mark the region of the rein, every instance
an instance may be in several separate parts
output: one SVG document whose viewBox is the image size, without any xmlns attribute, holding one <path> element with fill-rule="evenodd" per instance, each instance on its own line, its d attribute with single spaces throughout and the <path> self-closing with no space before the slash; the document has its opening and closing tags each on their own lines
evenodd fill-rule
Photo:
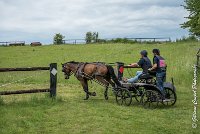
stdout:
<svg viewBox="0 0 200 134">
<path fill-rule="evenodd" d="M 129 68 L 127 68 L 127 71 L 130 77 L 133 77 L 134 75 L 131 69 Z"/>
<path fill-rule="evenodd" d="M 74 73 L 71 71 L 69 75 L 70 76 Z"/>
<path fill-rule="evenodd" d="M 106 87 L 112 89 L 114 89 L 112 87 L 108 86 L 107 86 L 99 81 L 93 77 L 83 72 L 84 76 L 89 79 L 90 79 L 91 83 L 93 81 L 100 85 L 101 86 Z M 110 83 L 108 81 L 104 80 L 106 83 Z"/>
</svg>

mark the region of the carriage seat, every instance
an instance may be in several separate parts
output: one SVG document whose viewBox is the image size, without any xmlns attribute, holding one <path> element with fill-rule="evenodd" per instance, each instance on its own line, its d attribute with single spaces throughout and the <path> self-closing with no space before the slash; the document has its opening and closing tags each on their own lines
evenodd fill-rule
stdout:
<svg viewBox="0 0 200 134">
<path fill-rule="evenodd" d="M 153 76 L 148 73 L 147 74 L 143 74 L 139 76 L 139 79 L 151 79 L 155 76 Z"/>
</svg>

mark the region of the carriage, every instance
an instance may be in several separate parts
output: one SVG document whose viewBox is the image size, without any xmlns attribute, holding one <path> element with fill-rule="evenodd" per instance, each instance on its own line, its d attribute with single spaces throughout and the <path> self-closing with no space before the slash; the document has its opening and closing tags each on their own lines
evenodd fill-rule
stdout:
<svg viewBox="0 0 200 134">
<path fill-rule="evenodd" d="M 155 74 L 145 74 L 141 75 L 139 81 L 136 83 L 129 83 L 123 82 L 122 77 L 123 79 L 124 68 L 129 69 L 132 67 L 128 66 L 124 66 L 124 63 L 118 62 L 116 64 L 116 75 L 118 79 L 121 83 L 122 87 L 116 87 L 115 91 L 116 99 L 117 104 L 121 105 L 125 105 L 129 106 L 132 103 L 133 99 L 133 98 L 142 105 L 147 108 L 154 108 L 158 106 L 160 104 L 167 106 L 171 106 L 175 104 L 177 99 L 176 93 L 176 89 L 174 85 L 173 79 L 172 77 L 171 82 L 164 82 L 165 99 L 163 99 L 161 92 L 156 85 L 156 83 Z"/>
</svg>

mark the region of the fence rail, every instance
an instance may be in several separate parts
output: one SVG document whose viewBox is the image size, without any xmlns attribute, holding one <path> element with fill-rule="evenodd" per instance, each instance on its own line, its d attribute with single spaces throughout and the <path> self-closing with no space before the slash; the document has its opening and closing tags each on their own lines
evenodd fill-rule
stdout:
<svg viewBox="0 0 200 134">
<path fill-rule="evenodd" d="M 17 71 L 35 71 L 44 70 L 48 70 L 51 68 L 49 67 L 30 67 L 26 68 L 0 68 L 0 72 L 4 72 Z"/>
<path fill-rule="evenodd" d="M 166 42 L 171 41 L 171 38 L 169 37 L 163 37 L 159 38 L 153 37 L 154 38 L 150 37 L 146 37 L 148 38 L 120 38 L 121 39 L 135 40 L 139 42 L 145 41 L 149 41 L 150 40 L 154 42 L 158 41 L 162 42 L 165 41 Z M 86 44 L 86 40 L 84 39 L 65 39 L 67 40 L 63 40 L 63 44 Z M 100 38 L 102 39 L 97 39 L 100 40 L 110 41 L 114 40 L 119 39 L 119 38 Z"/>
<path fill-rule="evenodd" d="M 161 40 L 167 41 L 171 41 L 171 38 L 169 37 L 164 37 L 160 38 L 127 38 L 125 39 L 134 40 L 141 40 L 139 41 L 146 40 L 153 40 L 154 42 L 158 40 L 158 41 Z"/>
<path fill-rule="evenodd" d="M 21 46 L 25 45 L 25 41 L 7 41 L 5 42 L 0 42 L 0 45 L 11 46 L 17 46 L 17 45 Z"/>
<path fill-rule="evenodd" d="M 63 43 L 66 44 L 86 44 L 86 43 L 85 39 L 66 39 L 68 40 L 63 40 Z"/>
<path fill-rule="evenodd" d="M 0 72 L 4 72 L 17 71 L 36 71 L 49 70 L 50 72 L 50 88 L 44 89 L 36 89 L 26 90 L 22 90 L 6 91 L 0 91 L 0 95 L 6 95 L 17 94 L 34 93 L 46 92 L 50 92 L 50 95 L 51 97 L 56 96 L 57 80 L 57 63 L 51 63 L 49 67 L 36 67 L 20 68 L 0 68 Z"/>
<path fill-rule="evenodd" d="M 23 90 L 9 91 L 2 91 L 1 90 L 0 95 L 7 95 L 16 94 L 20 94 L 33 93 L 47 92 L 50 92 L 50 89 L 31 89 L 29 90 Z"/>
</svg>

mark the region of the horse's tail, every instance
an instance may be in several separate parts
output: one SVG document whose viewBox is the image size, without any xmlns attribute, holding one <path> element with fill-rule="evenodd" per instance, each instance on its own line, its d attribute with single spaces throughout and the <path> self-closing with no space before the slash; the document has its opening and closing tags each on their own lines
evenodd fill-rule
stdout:
<svg viewBox="0 0 200 134">
<path fill-rule="evenodd" d="M 114 70 L 112 66 L 108 65 L 107 66 L 108 72 L 110 75 L 112 79 L 116 85 L 121 87 L 121 84 L 118 80 L 114 72 Z"/>
</svg>

